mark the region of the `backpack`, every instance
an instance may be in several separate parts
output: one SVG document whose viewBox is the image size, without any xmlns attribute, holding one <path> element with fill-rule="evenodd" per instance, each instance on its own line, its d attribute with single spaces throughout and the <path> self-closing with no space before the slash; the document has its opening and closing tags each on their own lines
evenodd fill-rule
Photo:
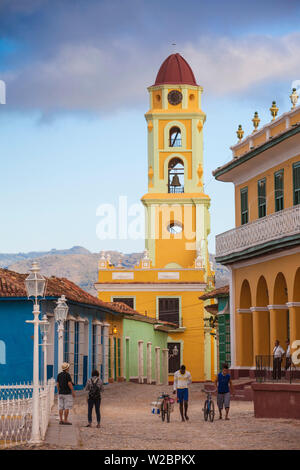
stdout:
<svg viewBox="0 0 300 470">
<path fill-rule="evenodd" d="M 91 387 L 89 393 L 89 399 L 99 399 L 100 397 L 100 387 L 99 380 L 97 377 L 96 381 L 93 381 L 91 378 Z"/>
</svg>

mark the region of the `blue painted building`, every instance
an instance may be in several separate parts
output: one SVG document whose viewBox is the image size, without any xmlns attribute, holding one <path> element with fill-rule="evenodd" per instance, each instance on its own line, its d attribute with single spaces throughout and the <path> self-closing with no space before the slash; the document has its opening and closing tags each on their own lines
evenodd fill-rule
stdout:
<svg viewBox="0 0 300 470">
<path fill-rule="evenodd" d="M 100 371 L 104 383 L 108 383 L 108 341 L 110 325 L 104 321 L 107 313 L 118 316 L 121 307 L 113 303 L 106 303 L 89 294 L 70 281 L 64 278 L 51 277 L 47 279 L 45 298 L 40 302 L 41 318 L 45 313 L 50 324 L 48 336 L 47 357 L 47 378 L 56 377 L 58 372 L 58 341 L 57 326 L 54 315 L 57 300 L 63 293 L 66 297 L 69 310 L 64 332 L 64 361 L 70 362 L 70 372 L 76 389 L 83 388 L 94 367 Z M 24 281 L 27 275 L 17 273 L 0 268 L 0 385 L 32 381 L 33 369 L 33 325 L 25 321 L 33 319 L 32 309 L 33 305 L 32 301 L 27 299 Z M 40 378 L 43 379 L 43 354 L 41 346 L 39 351 L 40 365 Z M 132 308 L 122 306 L 122 311 L 127 308 L 129 314 Z M 42 344 L 41 336 L 38 344 Z"/>
</svg>

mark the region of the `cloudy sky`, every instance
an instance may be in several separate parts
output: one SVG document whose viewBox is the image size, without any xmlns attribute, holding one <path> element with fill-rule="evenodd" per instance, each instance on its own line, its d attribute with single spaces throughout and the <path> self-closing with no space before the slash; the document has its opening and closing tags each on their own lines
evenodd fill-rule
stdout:
<svg viewBox="0 0 300 470">
<path fill-rule="evenodd" d="M 212 228 L 209 251 L 214 252 L 214 235 L 234 227 L 232 185 L 214 181 L 210 172 L 230 158 L 230 145 L 236 142 L 236 128 L 241 123 L 246 132 L 251 132 L 253 112 L 258 111 L 263 124 L 270 120 L 269 107 L 275 98 L 282 113 L 290 109 L 289 96 L 293 82 L 300 81 L 300 32 L 299 28 L 300 4 L 298 0 L 279 1 L 275 0 L 252 1 L 154 0 L 0 0 L 0 79 L 6 82 L 6 105 L 0 105 L 1 211 L 0 252 L 14 252 L 68 247 L 82 245 L 93 251 L 104 249 L 118 249 L 127 252 L 143 250 L 143 240 L 99 240 L 96 230 L 99 219 L 99 207 L 103 204 L 118 204 L 119 196 L 127 196 L 129 206 L 137 203 L 147 189 L 147 137 L 144 116 L 148 106 L 147 86 L 153 84 L 160 65 L 170 53 L 179 52 L 190 64 L 198 82 L 204 88 L 203 109 L 208 115 L 204 130 L 205 142 L 205 189 L 212 199 L 211 210 Z"/>
</svg>

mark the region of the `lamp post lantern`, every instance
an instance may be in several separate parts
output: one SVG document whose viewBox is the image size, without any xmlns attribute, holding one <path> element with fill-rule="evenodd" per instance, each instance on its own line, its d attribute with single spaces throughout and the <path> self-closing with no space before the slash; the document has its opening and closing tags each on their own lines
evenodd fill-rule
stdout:
<svg viewBox="0 0 300 470">
<path fill-rule="evenodd" d="M 57 301 L 57 305 L 54 311 L 55 317 L 55 319 L 58 324 L 58 371 L 60 371 L 63 360 L 63 341 L 64 323 L 66 320 L 69 308 L 66 302 L 66 298 L 63 294 Z"/>
<path fill-rule="evenodd" d="M 29 276 L 24 280 L 28 298 L 30 298 L 34 301 L 33 312 L 34 319 L 25 321 L 28 323 L 33 323 L 34 327 L 34 340 L 33 363 L 33 383 L 32 406 L 32 427 L 31 442 L 36 443 L 40 442 L 39 415 L 39 325 L 40 321 L 39 319 L 40 309 L 38 301 L 44 296 L 46 280 L 40 273 L 39 264 L 33 261 Z"/>
</svg>

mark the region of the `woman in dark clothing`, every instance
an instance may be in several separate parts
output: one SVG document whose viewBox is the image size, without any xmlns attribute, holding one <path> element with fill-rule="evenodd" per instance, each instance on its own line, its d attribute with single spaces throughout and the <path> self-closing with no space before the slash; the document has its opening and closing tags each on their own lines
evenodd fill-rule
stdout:
<svg viewBox="0 0 300 470">
<path fill-rule="evenodd" d="M 103 383 L 99 376 L 99 372 L 95 369 L 92 373 L 92 377 L 88 380 L 85 389 L 88 393 L 88 423 L 86 427 L 91 427 L 92 421 L 92 412 L 94 405 L 97 419 L 97 428 L 100 428 L 100 423 L 101 417 L 100 413 L 101 395 L 103 391 Z"/>
</svg>

